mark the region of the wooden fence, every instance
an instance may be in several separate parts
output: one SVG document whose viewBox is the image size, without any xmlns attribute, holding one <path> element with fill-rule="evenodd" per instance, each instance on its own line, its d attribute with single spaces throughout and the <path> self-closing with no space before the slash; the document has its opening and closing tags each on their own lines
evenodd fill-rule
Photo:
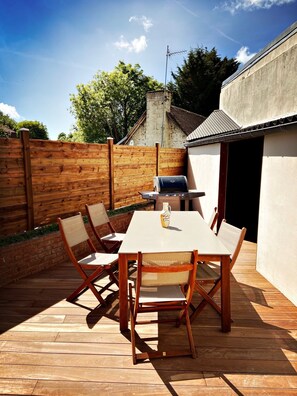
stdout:
<svg viewBox="0 0 297 396">
<path fill-rule="evenodd" d="M 55 222 L 58 216 L 66 216 L 80 211 L 85 214 L 84 207 L 86 203 L 91 204 L 96 202 L 103 201 L 107 209 L 115 209 L 120 207 L 143 202 L 138 192 L 153 189 L 153 175 L 172 175 L 185 174 L 186 168 L 186 149 L 160 148 L 159 143 L 154 147 L 124 146 L 113 145 L 113 140 L 109 138 L 107 144 L 91 144 L 29 139 L 28 131 L 22 131 L 21 139 L 12 139 L 0 138 L 0 236 L 11 235 Z"/>
</svg>

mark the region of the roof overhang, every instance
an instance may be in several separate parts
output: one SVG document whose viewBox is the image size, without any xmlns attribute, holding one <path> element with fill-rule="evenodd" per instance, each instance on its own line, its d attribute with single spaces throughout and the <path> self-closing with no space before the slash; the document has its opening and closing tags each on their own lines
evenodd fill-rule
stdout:
<svg viewBox="0 0 297 396">
<path fill-rule="evenodd" d="M 238 141 L 238 140 L 254 138 L 267 135 L 273 133 L 288 132 L 297 127 L 297 114 L 293 115 L 266 122 L 254 125 L 239 129 L 211 135 L 204 138 L 197 139 L 186 143 L 185 146 L 188 147 L 200 146 L 209 144 L 227 142 Z"/>
</svg>

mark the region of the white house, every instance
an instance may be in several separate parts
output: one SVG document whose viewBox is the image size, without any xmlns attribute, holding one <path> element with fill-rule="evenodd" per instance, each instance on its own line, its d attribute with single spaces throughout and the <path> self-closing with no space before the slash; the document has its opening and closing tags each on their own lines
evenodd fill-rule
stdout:
<svg viewBox="0 0 297 396">
<path fill-rule="evenodd" d="M 220 98 L 220 109 L 213 112 L 193 133 L 188 136 L 186 145 L 189 153 L 188 178 L 191 188 L 197 188 L 207 193 L 201 204 L 203 214 L 208 218 L 214 206 L 219 206 L 220 220 L 224 217 L 235 226 L 247 226 L 247 239 L 257 242 L 257 270 L 264 276 L 297 306 L 297 122 L 297 23 L 296 22 L 223 83 Z"/>
</svg>

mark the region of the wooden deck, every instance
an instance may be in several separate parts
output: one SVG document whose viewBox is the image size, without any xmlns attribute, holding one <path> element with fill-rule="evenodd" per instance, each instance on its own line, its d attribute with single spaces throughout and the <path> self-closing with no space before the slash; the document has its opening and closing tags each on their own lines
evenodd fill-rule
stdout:
<svg viewBox="0 0 297 396">
<path fill-rule="evenodd" d="M 220 330 L 220 318 L 209 306 L 193 323 L 194 336 L 198 355 L 196 361 L 189 357 L 164 359 L 149 361 L 132 366 L 129 334 L 123 335 L 119 332 L 118 315 L 118 297 L 116 292 L 109 296 L 110 305 L 106 308 L 97 307 L 97 302 L 90 292 L 84 294 L 77 305 L 66 302 L 65 298 L 75 287 L 78 281 L 75 271 L 69 263 L 26 278 L 1 289 L 0 294 L 1 331 L 0 342 L 0 394 L 35 395 L 159 395 L 297 395 L 297 308 L 260 275 L 255 270 L 256 245 L 246 241 L 232 274 L 232 317 L 234 321 L 231 333 L 223 334 Z M 146 326 L 141 334 L 149 337 L 148 343 L 151 348 L 163 343 L 182 344 L 186 342 L 184 325 L 178 330 L 170 324 Z"/>
</svg>

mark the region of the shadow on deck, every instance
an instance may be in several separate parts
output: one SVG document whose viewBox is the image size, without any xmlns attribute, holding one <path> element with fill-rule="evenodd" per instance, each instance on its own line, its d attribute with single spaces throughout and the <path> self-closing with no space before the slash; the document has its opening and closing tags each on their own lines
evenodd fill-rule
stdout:
<svg viewBox="0 0 297 396">
<path fill-rule="evenodd" d="M 74 269 L 67 263 L 59 268 L 55 267 L 6 286 L 0 292 L 1 331 L 0 342 L 0 393 L 24 395 L 86 395 L 111 394 L 128 395 L 132 394 L 151 395 L 208 395 L 214 393 L 221 395 L 280 395 L 297 395 L 297 308 L 255 270 L 256 244 L 245 242 L 232 274 L 232 331 L 226 335 L 220 331 L 220 317 L 208 306 L 196 319 L 192 325 L 198 357 L 195 361 L 189 357 L 154 360 L 132 365 L 129 333 L 125 336 L 119 332 L 117 287 L 109 291 L 108 307 L 100 307 L 92 294 L 88 292 L 82 295 L 75 305 L 68 302 L 64 299 L 76 286 L 79 280 Z M 184 325 L 178 329 L 169 324 L 143 326 L 140 335 L 146 342 L 139 341 L 138 349 L 161 347 L 166 344 L 179 345 L 187 343 Z"/>
</svg>

